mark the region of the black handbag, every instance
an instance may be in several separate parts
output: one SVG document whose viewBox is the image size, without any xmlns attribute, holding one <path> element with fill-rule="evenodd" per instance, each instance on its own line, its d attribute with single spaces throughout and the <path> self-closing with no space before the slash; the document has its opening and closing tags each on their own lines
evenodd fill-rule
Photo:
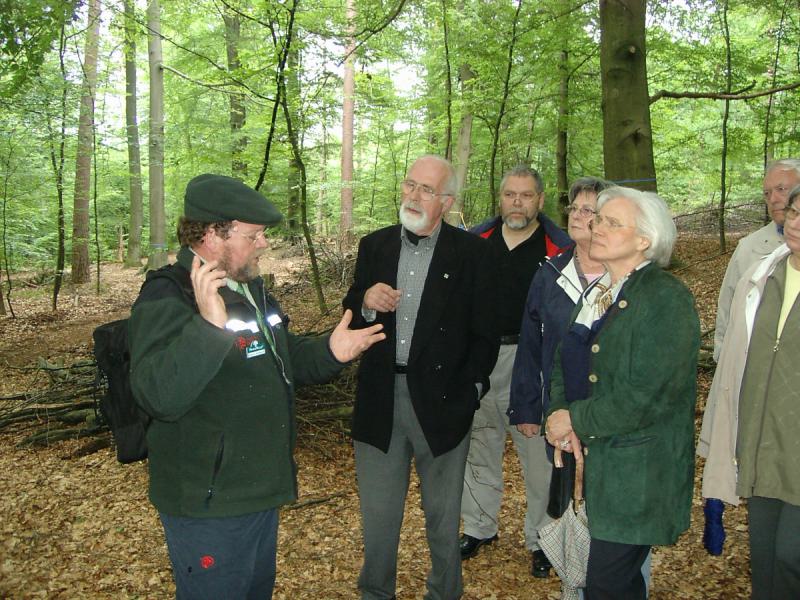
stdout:
<svg viewBox="0 0 800 600">
<path fill-rule="evenodd" d="M 547 513 L 552 519 L 557 519 L 562 516 L 572 499 L 575 481 L 576 465 L 573 453 L 562 452 L 561 457 L 564 467 L 553 466 L 549 492 L 549 499 L 547 509 Z"/>
</svg>

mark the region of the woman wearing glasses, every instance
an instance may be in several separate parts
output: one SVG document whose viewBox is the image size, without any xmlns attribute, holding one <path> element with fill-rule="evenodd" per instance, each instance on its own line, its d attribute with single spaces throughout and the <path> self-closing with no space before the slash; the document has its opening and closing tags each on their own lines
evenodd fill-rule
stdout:
<svg viewBox="0 0 800 600">
<path fill-rule="evenodd" d="M 707 458 L 703 476 L 703 496 L 737 504 L 740 496 L 748 499 L 752 586 L 752 599 L 800 598 L 800 406 L 800 302 L 800 189 L 799 185 L 790 192 L 785 210 L 784 243 L 745 273 L 736 287 L 730 317 L 705 412 L 698 453 Z"/>
<path fill-rule="evenodd" d="M 511 424 L 528 437 L 536 436 L 549 402 L 549 380 L 555 351 L 565 332 L 575 305 L 585 289 L 605 272 L 603 265 L 589 257 L 591 232 L 589 224 L 594 215 L 598 194 L 611 185 L 602 179 L 584 176 L 575 181 L 568 192 L 568 232 L 575 245 L 545 262 L 535 275 L 528 293 L 513 370 L 510 401 L 508 413 Z M 552 448 L 548 453 L 552 461 Z M 561 514 L 550 514 L 555 517 Z"/>
<path fill-rule="evenodd" d="M 589 257 L 604 264 L 606 272 L 594 285 L 597 289 L 583 295 L 556 355 L 551 377 L 550 404 L 545 430 L 548 442 L 576 455 L 585 454 L 585 496 L 591 539 L 585 599 L 643 599 L 647 595 L 641 569 L 652 545 L 673 544 L 689 526 L 694 466 L 693 451 L 696 363 L 699 344 L 699 322 L 690 291 L 662 268 L 668 265 L 677 233 L 666 203 L 654 194 L 616 186 L 600 193 L 593 222 Z"/>
</svg>

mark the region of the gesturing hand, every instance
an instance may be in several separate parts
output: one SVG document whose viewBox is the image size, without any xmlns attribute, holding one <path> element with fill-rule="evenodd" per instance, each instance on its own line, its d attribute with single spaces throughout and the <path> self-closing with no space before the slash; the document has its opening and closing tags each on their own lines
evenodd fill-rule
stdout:
<svg viewBox="0 0 800 600">
<path fill-rule="evenodd" d="M 191 278 L 199 313 L 203 318 L 219 328 L 224 328 L 227 321 L 227 313 L 224 302 L 217 290 L 226 285 L 226 271 L 218 269 L 218 261 L 211 261 L 201 264 L 200 257 L 196 256 L 192 260 Z"/>
<path fill-rule="evenodd" d="M 364 308 L 381 312 L 394 312 L 397 308 L 401 295 L 401 291 L 394 289 L 386 283 L 376 283 L 365 292 L 363 303 Z"/>
<path fill-rule="evenodd" d="M 336 359 L 341 362 L 348 362 L 356 358 L 373 344 L 386 338 L 386 334 L 381 332 L 383 325 L 378 324 L 362 329 L 350 330 L 349 326 L 352 320 L 352 311 L 348 309 L 332 333 L 329 339 L 329 344 L 331 351 Z"/>
</svg>

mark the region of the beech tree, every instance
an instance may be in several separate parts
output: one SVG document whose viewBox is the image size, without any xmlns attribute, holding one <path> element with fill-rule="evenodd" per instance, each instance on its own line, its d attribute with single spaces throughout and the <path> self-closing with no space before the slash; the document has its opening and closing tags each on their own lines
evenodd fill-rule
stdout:
<svg viewBox="0 0 800 600">
<path fill-rule="evenodd" d="M 76 161 L 73 212 L 71 278 L 73 283 L 87 283 L 90 277 L 90 264 L 88 247 L 89 237 L 89 200 L 94 142 L 94 115 L 98 49 L 100 25 L 100 0 L 89 0 L 88 21 L 83 68 L 83 82 L 80 103 L 80 113 L 78 131 L 78 144 Z"/>
<path fill-rule="evenodd" d="M 600 54 L 603 118 L 603 146 L 605 174 L 608 179 L 645 190 L 657 190 L 653 153 L 653 136 L 650 117 L 647 74 L 645 32 L 646 0 L 600 0 L 600 15 L 601 33 Z"/>
<path fill-rule="evenodd" d="M 126 133 L 128 157 L 128 171 L 130 206 L 130 218 L 125 262 L 126 266 L 141 266 L 141 246 L 143 223 L 143 196 L 137 106 L 136 25 L 133 0 L 124 0 L 124 52 L 126 89 L 125 104 Z"/>
<path fill-rule="evenodd" d="M 166 224 L 164 180 L 164 83 L 162 61 L 160 10 L 159 0 L 150 0 L 147 11 L 149 68 L 150 74 L 149 158 L 150 252 L 146 269 L 156 269 L 167 264 Z"/>
</svg>

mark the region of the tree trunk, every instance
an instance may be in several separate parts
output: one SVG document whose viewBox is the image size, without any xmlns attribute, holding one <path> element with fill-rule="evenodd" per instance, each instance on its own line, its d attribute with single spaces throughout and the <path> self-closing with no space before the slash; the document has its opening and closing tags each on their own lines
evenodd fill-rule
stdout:
<svg viewBox="0 0 800 600">
<path fill-rule="evenodd" d="M 774 101 L 773 93 L 768 96 L 768 102 L 764 125 L 763 163 L 765 171 L 769 162 L 772 158 L 772 151 L 770 123 L 772 108 Z M 782 7 L 779 27 L 776 39 L 776 44 L 775 55 L 771 70 L 772 76 L 771 83 L 771 87 L 775 88 L 778 74 L 780 53 L 784 32 L 784 25 L 788 0 L 785 0 Z M 769 222 L 769 215 L 765 205 L 765 222 Z"/>
<path fill-rule="evenodd" d="M 278 96 L 280 97 L 287 129 L 287 133 L 291 144 L 293 159 L 297 167 L 299 175 L 300 203 L 300 213 L 302 230 L 307 244 L 312 275 L 312 283 L 315 290 L 321 315 L 325 313 L 327 309 L 322 287 L 316 254 L 307 219 L 307 178 L 305 165 L 302 159 L 302 151 L 296 129 L 293 124 L 293 120 L 287 96 L 285 73 L 278 80 L 279 91 Z M 291 51 L 292 27 L 298 0 L 294 0 L 291 9 L 291 14 L 285 42 L 287 51 Z"/>
<path fill-rule="evenodd" d="M 149 163 L 150 254 L 148 258 L 147 269 L 156 269 L 167 264 L 166 227 L 164 189 L 164 97 L 159 0 L 150 0 L 147 10 L 149 67 L 150 77 Z"/>
<path fill-rule="evenodd" d="M 130 203 L 130 217 L 125 266 L 141 267 L 141 248 L 143 224 L 143 196 L 137 108 L 137 83 L 136 46 L 135 42 L 136 28 L 133 0 L 124 0 L 125 26 L 125 37 L 124 52 L 125 58 L 126 92 L 125 110 L 128 157 L 129 161 L 128 168 Z"/>
<path fill-rule="evenodd" d="M 566 48 L 560 53 L 559 68 L 560 83 L 556 150 L 557 198 L 559 208 L 564 209 L 568 204 L 568 186 L 567 163 L 568 139 L 568 111 L 569 89 L 569 54 Z M 562 209 L 561 214 L 561 226 L 566 226 L 566 214 Z"/>
<path fill-rule="evenodd" d="M 445 55 L 445 93 L 446 115 L 445 147 L 444 156 L 448 161 L 452 160 L 452 83 L 449 48 L 448 16 L 447 5 L 447 0 L 442 0 L 443 40 Z"/>
<path fill-rule="evenodd" d="M 62 25 L 60 33 L 59 52 L 59 67 L 63 82 L 60 104 L 60 118 L 58 139 L 54 139 L 54 134 L 49 113 L 47 119 L 50 156 L 56 185 L 57 211 L 57 254 L 51 306 L 54 313 L 57 309 L 58 298 L 63 281 L 63 276 L 65 265 L 65 222 L 63 177 L 65 160 L 67 85 L 67 78 L 64 58 L 66 43 L 66 38 L 64 25 Z"/>
<path fill-rule="evenodd" d="M 489 178 L 489 189 L 491 201 L 491 209 L 490 213 L 494 213 L 497 208 L 497 196 L 495 180 L 496 158 L 498 153 L 500 132 L 510 89 L 510 81 L 514 58 L 514 51 L 516 40 L 517 28 L 519 21 L 519 17 L 523 0 L 518 0 L 518 5 L 514 17 L 511 34 L 511 40 L 508 47 L 508 56 L 502 96 L 497 118 L 494 127 L 494 132 L 492 144 L 491 157 L 489 164 L 490 171 Z"/>
<path fill-rule="evenodd" d="M 459 78 L 461 86 L 462 112 L 456 150 L 455 166 L 458 188 L 460 192 L 444 219 L 450 224 L 456 226 L 464 224 L 463 216 L 467 176 L 471 151 L 471 136 L 473 117 L 470 86 L 475 74 L 467 63 L 460 65 L 459 72 Z"/>
<path fill-rule="evenodd" d="M 349 240 L 353 234 L 353 178 L 354 174 L 353 163 L 354 107 L 355 84 L 354 79 L 355 23 L 356 13 L 354 0 L 346 0 L 346 12 L 349 32 L 344 69 L 343 127 L 342 136 L 341 165 L 340 233 L 343 240 Z"/>
<path fill-rule="evenodd" d="M 328 144 L 327 129 L 324 117 L 322 120 L 322 139 L 321 143 L 322 155 L 320 171 L 320 183 L 316 209 L 316 233 L 320 235 L 327 235 L 329 232 L 326 211 L 326 199 L 328 148 Z"/>
<path fill-rule="evenodd" d="M 298 244 L 300 227 L 298 222 L 300 199 L 300 168 L 294 155 L 290 157 L 287 179 L 287 207 L 286 224 L 288 228 L 291 244 Z M 291 106 L 300 104 L 301 100 L 300 77 L 299 71 L 300 65 L 299 51 L 295 45 L 288 49 L 287 63 L 288 73 L 285 80 L 286 84 L 287 103 Z"/>
<path fill-rule="evenodd" d="M 231 171 L 233 177 L 244 180 L 247 175 L 247 164 L 245 156 L 248 139 L 241 131 L 246 122 L 246 111 L 244 94 L 232 91 L 229 95 L 230 111 L 229 119 L 231 134 Z M 239 14 L 226 7 L 223 13 L 225 28 L 228 71 L 234 75 L 240 68 L 240 62 L 238 50 L 241 24 Z"/>
<path fill-rule="evenodd" d="M 601 42 L 600 49 L 603 119 L 603 143 L 605 174 L 607 178 L 620 184 L 653 191 L 657 189 L 653 154 L 646 66 L 645 26 L 646 0 L 600 0 Z"/>
<path fill-rule="evenodd" d="M 83 82 L 81 94 L 74 191 L 72 244 L 72 282 L 77 284 L 88 282 L 90 277 L 90 265 L 88 245 L 89 239 L 89 203 L 93 150 L 94 111 L 100 24 L 100 0 L 90 0 L 88 10 L 88 26 L 86 32 L 86 42 L 83 66 Z"/>
<path fill-rule="evenodd" d="M 726 181 L 727 169 L 728 134 L 728 124 L 730 109 L 730 100 L 726 99 L 724 102 L 724 112 L 722 124 L 722 150 L 721 157 L 720 190 L 719 211 L 718 220 L 720 247 L 720 252 L 725 254 L 726 250 L 725 225 L 725 208 L 727 197 Z M 723 31 L 726 47 L 726 92 L 731 94 L 732 88 L 732 63 L 731 54 L 730 31 L 728 25 L 728 1 L 723 2 L 722 19 Z"/>
</svg>

